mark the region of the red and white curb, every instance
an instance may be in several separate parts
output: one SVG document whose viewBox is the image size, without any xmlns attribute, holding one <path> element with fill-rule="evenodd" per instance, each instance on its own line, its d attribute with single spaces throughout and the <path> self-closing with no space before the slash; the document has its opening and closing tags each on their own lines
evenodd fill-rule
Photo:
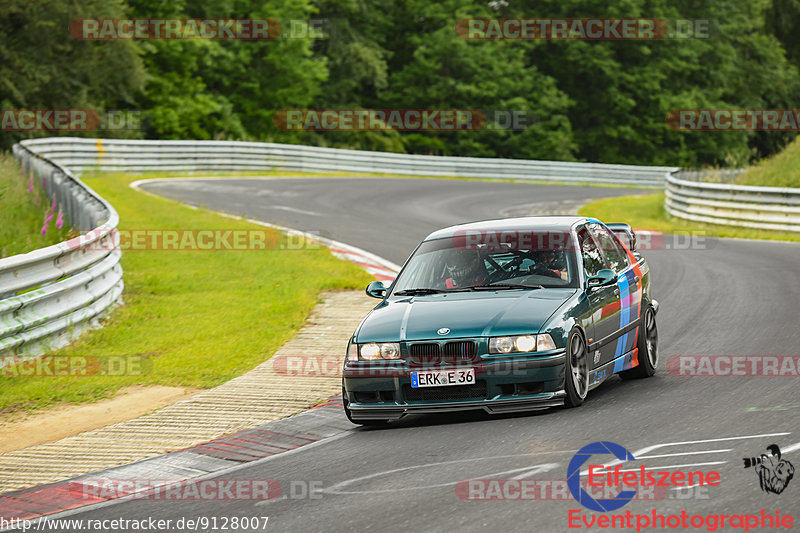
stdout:
<svg viewBox="0 0 800 533">
<path fill-rule="evenodd" d="M 90 506 L 104 506 L 145 498 L 156 488 L 179 483 L 187 484 L 226 475 L 255 462 L 261 462 L 282 454 L 293 453 L 322 442 L 340 437 L 354 427 L 343 415 L 340 395 L 309 411 L 226 436 L 183 450 L 50 484 L 14 491 L 0 495 L 0 524 L 12 524 L 1 528 L 0 532 L 22 528 L 22 520 L 32 525 L 37 521 L 76 514 Z M 134 488 L 138 482 L 147 487 L 140 490 L 130 490 L 121 495 L 112 489 L 125 483 Z M 113 488 L 107 493 L 86 492 L 85 487 L 95 487 L 106 482 Z"/>
</svg>

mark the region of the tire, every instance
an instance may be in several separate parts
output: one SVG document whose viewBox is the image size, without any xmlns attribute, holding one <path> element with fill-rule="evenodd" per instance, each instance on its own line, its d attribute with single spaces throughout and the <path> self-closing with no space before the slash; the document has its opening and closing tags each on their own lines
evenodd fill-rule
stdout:
<svg viewBox="0 0 800 533">
<path fill-rule="evenodd" d="M 377 419 L 355 420 L 352 418 L 352 414 L 351 410 L 347 407 L 348 403 L 347 397 L 343 388 L 342 392 L 343 396 L 343 405 L 345 414 L 348 419 L 351 423 L 359 425 L 368 426 L 378 427 L 385 426 L 389 424 L 389 420 Z"/>
<path fill-rule="evenodd" d="M 575 329 L 570 333 L 567 341 L 566 350 L 565 375 L 565 386 L 566 396 L 564 400 L 565 406 L 569 408 L 578 407 L 584 403 L 588 390 L 588 369 L 587 346 L 584 338 L 579 330 Z"/>
<path fill-rule="evenodd" d="M 658 363 L 658 335 L 655 314 L 655 312 L 652 306 L 647 306 L 643 318 L 639 331 L 637 342 L 639 364 L 635 368 L 618 373 L 624 379 L 638 379 L 650 377 L 655 374 Z"/>
</svg>

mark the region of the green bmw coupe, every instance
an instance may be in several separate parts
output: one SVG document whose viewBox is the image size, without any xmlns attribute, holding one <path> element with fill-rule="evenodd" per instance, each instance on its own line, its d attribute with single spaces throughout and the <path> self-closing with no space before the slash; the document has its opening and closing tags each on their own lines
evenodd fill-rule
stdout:
<svg viewBox="0 0 800 533">
<path fill-rule="evenodd" d="M 636 236 L 627 224 L 605 224 L 593 218 L 569 216 L 500 219 L 454 226 L 433 232 L 419 244 L 389 288 L 377 281 L 368 285 L 366 293 L 382 300 L 362 321 L 349 342 L 343 370 L 343 400 L 347 417 L 356 424 L 379 425 L 413 414 L 482 409 L 493 414 L 561 406 L 576 407 L 583 403 L 588 392 L 616 373 L 625 378 L 652 377 L 658 364 L 657 303 L 651 296 L 649 266 L 636 249 Z"/>
</svg>

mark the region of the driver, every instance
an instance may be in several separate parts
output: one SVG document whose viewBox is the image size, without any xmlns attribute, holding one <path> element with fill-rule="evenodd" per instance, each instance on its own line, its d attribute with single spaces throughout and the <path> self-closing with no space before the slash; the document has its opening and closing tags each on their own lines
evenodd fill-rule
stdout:
<svg viewBox="0 0 800 533">
<path fill-rule="evenodd" d="M 543 272 L 543 274 L 554 277 L 558 277 L 563 280 L 567 280 L 567 271 L 560 268 L 558 264 L 556 253 L 554 250 L 544 250 L 540 251 L 534 252 L 535 268 Z"/>
<path fill-rule="evenodd" d="M 445 268 L 444 272 L 445 284 L 446 288 L 452 288 L 465 287 L 484 284 L 486 277 L 486 271 L 482 260 L 472 251 L 456 249 L 450 249 L 445 256 Z"/>
</svg>

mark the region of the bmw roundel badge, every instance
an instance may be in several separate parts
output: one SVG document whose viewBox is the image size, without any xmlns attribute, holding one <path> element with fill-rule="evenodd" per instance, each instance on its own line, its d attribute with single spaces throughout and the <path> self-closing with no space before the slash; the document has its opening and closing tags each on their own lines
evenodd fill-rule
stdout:
<svg viewBox="0 0 800 533">
<path fill-rule="evenodd" d="M 436 332 L 440 335 L 446 335 L 450 333 L 450 329 L 445 327 L 441 328 Z"/>
</svg>

